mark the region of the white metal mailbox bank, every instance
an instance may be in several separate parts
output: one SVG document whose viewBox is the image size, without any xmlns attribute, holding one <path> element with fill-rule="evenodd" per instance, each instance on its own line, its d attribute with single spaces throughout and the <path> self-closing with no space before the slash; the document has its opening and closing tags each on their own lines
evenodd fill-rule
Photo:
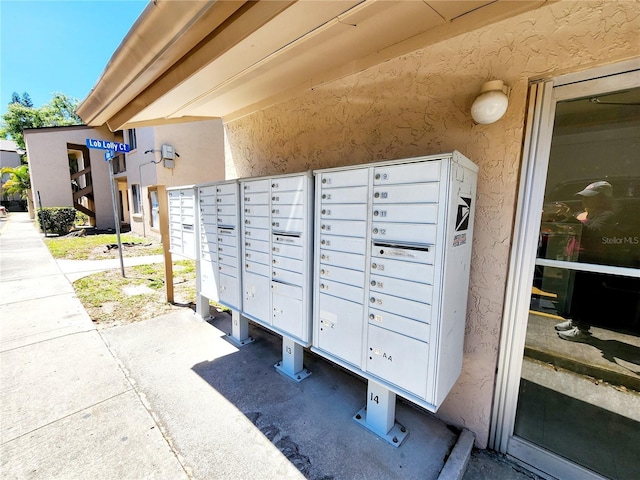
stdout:
<svg viewBox="0 0 640 480">
<path fill-rule="evenodd" d="M 283 361 L 276 365 L 280 372 L 299 382 L 310 374 L 303 366 L 303 347 L 311 344 L 312 327 L 311 304 L 312 295 L 311 280 L 313 239 L 312 234 L 313 219 L 312 174 L 308 172 L 301 174 L 285 175 L 239 180 L 242 200 L 242 257 L 243 261 L 242 282 L 242 314 L 283 336 Z"/>
<path fill-rule="evenodd" d="M 170 252 L 193 260 L 196 260 L 196 223 L 195 190 L 193 186 L 182 186 L 182 187 L 167 188 L 169 216 Z"/>
<path fill-rule="evenodd" d="M 197 185 L 199 216 L 199 259 L 200 263 L 199 276 L 199 294 L 235 310 L 241 310 L 240 285 L 240 231 L 238 181 L 228 181 Z"/>
<path fill-rule="evenodd" d="M 395 393 L 435 412 L 454 384 L 461 371 L 478 166 L 457 152 L 447 154 L 315 171 L 316 193 L 313 351 L 367 378 L 369 382 L 367 408 L 356 415 L 356 420 L 393 443 L 401 444 L 404 432 L 394 431 Z"/>
</svg>

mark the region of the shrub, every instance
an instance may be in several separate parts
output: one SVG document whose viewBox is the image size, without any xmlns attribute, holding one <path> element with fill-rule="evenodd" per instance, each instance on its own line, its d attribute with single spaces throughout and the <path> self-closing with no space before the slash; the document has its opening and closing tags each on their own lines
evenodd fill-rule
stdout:
<svg viewBox="0 0 640 480">
<path fill-rule="evenodd" d="M 59 235 L 67 235 L 74 224 L 76 216 L 76 210 L 72 207 L 45 207 L 37 211 L 38 217 L 38 225 L 41 229 L 43 222 L 47 233 L 53 233 Z"/>
<path fill-rule="evenodd" d="M 89 225 L 90 224 L 89 217 L 89 216 L 82 212 L 78 210 L 76 210 L 75 215 L 75 224 L 76 226 L 80 226 Z"/>
</svg>

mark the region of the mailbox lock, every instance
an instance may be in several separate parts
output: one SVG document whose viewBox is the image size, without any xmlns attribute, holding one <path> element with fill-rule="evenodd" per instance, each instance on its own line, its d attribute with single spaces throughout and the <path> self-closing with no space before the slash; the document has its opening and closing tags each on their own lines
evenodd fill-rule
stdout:
<svg viewBox="0 0 640 480">
<path fill-rule="evenodd" d="M 325 178 L 323 178 L 322 181 L 323 184 L 326 184 L 327 183 L 327 179 Z"/>
<path fill-rule="evenodd" d="M 327 209 L 323 209 L 321 213 L 324 215 L 325 215 L 327 211 L 325 210 Z"/>
<path fill-rule="evenodd" d="M 326 199 L 327 197 L 327 195 L 326 194 L 322 194 L 322 199 Z"/>
<path fill-rule="evenodd" d="M 374 228 L 373 231 L 374 234 L 378 234 L 378 228 Z"/>
<path fill-rule="evenodd" d="M 373 320 L 375 319 L 375 315 L 374 314 L 370 314 L 369 317 L 369 319 Z"/>
<path fill-rule="evenodd" d="M 324 225 L 325 224 L 321 225 L 321 229 L 323 230 L 327 227 Z"/>
<path fill-rule="evenodd" d="M 326 240 L 321 240 L 321 244 L 324 245 L 326 244 Z"/>
<path fill-rule="evenodd" d="M 370 299 L 370 303 L 375 303 L 376 301 L 375 297 L 371 297 Z"/>
<path fill-rule="evenodd" d="M 381 177 L 379 173 L 375 175 L 375 179 L 378 180 L 381 178 Z"/>
<path fill-rule="evenodd" d="M 272 186 L 272 188 L 277 188 L 278 186 L 278 184 L 277 183 L 273 183 Z"/>
<path fill-rule="evenodd" d="M 320 272 L 322 276 L 323 275 L 325 274 L 325 270 L 323 269 L 322 268 Z"/>
<path fill-rule="evenodd" d="M 378 198 L 380 197 L 380 193 L 379 192 L 375 192 L 374 194 L 374 198 Z"/>
<path fill-rule="evenodd" d="M 371 269 L 377 269 L 377 264 L 375 263 L 373 263 L 371 267 L 373 268 Z"/>
<path fill-rule="evenodd" d="M 374 216 L 378 216 L 379 214 L 379 213 L 377 210 L 373 212 Z"/>
<path fill-rule="evenodd" d="M 376 286 L 376 281 L 374 280 L 372 280 L 370 284 L 372 285 L 370 286 Z"/>
</svg>

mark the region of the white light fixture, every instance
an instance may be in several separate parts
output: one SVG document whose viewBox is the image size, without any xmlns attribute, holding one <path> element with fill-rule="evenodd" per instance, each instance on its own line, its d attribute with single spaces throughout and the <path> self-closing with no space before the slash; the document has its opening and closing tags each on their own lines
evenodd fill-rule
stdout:
<svg viewBox="0 0 640 480">
<path fill-rule="evenodd" d="M 502 118 L 508 107 L 508 95 L 511 89 L 500 80 L 493 80 L 483 84 L 480 93 L 474 102 L 471 108 L 471 114 L 474 121 L 478 124 L 491 124 Z"/>
</svg>

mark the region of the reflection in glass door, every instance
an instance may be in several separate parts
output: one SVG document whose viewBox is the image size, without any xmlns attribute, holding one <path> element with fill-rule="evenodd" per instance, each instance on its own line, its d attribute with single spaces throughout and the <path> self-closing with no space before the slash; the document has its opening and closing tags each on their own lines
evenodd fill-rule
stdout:
<svg viewBox="0 0 640 480">
<path fill-rule="evenodd" d="M 556 106 L 537 250 L 514 430 L 515 436 L 604 477 L 618 480 L 639 478 L 640 438 L 640 87 L 560 101 Z"/>
</svg>

